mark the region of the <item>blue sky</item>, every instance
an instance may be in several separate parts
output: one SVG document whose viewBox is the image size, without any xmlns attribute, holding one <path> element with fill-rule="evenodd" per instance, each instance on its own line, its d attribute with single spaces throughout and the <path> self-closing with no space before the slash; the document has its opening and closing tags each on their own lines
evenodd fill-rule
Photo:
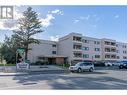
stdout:
<svg viewBox="0 0 127 95">
<path fill-rule="evenodd" d="M 43 29 L 46 31 L 44 32 L 34 36 L 35 38 L 44 39 L 49 39 L 56 40 L 56 39 L 65 35 L 72 32 L 75 32 L 83 34 L 84 36 L 88 36 L 98 38 L 105 38 L 114 39 L 121 42 L 127 42 L 127 28 L 126 30 L 127 24 L 127 6 L 43 6 L 45 5 L 41 6 L 37 5 L 35 6 L 31 6 L 33 9 L 34 10 L 39 13 L 39 18 L 41 19 L 43 27 L 42 29 Z M 10 35 L 12 34 L 11 29 L 6 30 L 6 28 L 2 29 L 4 27 L 2 25 L 2 28 L 0 26 L 0 41 L 2 41 L 4 40 L 4 36 L 5 34 Z M 27 8 L 27 6 L 19 6 L 14 9 L 18 10 L 17 13 L 18 15 L 18 11 L 21 15 L 21 12 Z"/>
</svg>

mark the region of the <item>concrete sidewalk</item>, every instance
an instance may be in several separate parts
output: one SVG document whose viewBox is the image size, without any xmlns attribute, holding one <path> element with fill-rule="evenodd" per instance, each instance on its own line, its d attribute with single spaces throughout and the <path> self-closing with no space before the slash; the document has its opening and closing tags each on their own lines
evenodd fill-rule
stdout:
<svg viewBox="0 0 127 95">
<path fill-rule="evenodd" d="M 30 71 L 37 71 L 50 70 L 66 70 L 64 69 L 54 65 L 46 65 L 44 66 L 31 66 L 29 70 Z"/>
<path fill-rule="evenodd" d="M 14 72 L 16 73 L 12 72 L 14 73 L 10 72 L 12 73 L 8 72 L 10 73 L 6 72 L 0 72 L 0 76 L 14 76 L 25 75 L 29 75 L 29 73 L 21 72 Z"/>
<path fill-rule="evenodd" d="M 0 76 L 3 76 L 6 75 L 4 76 L 9 75 L 20 75 L 35 74 L 49 74 L 62 73 L 66 73 L 69 71 L 62 68 L 58 67 L 60 66 L 51 65 L 47 65 L 45 66 L 30 66 L 30 69 L 26 70 L 16 70 L 16 67 L 14 66 L 7 66 L 6 68 L 2 67 L 0 67 Z"/>
</svg>

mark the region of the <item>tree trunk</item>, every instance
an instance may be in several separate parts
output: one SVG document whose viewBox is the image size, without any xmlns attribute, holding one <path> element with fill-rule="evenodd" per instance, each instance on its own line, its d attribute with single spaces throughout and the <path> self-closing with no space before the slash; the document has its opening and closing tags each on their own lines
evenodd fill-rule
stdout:
<svg viewBox="0 0 127 95">
<path fill-rule="evenodd" d="M 26 45 L 25 54 L 25 60 L 27 60 L 28 56 L 28 45 Z"/>
</svg>

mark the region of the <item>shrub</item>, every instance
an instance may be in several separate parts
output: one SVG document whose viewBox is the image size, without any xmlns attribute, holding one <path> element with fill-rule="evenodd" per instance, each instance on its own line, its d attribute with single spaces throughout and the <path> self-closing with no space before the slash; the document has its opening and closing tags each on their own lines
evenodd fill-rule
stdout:
<svg viewBox="0 0 127 95">
<path fill-rule="evenodd" d="M 44 65 L 44 62 L 40 61 L 36 61 L 35 64 L 36 65 Z"/>
<path fill-rule="evenodd" d="M 63 65 L 65 66 L 63 67 L 69 67 L 71 65 L 67 63 Z"/>
<path fill-rule="evenodd" d="M 47 61 L 37 61 L 32 65 L 48 65 L 50 63 Z"/>
</svg>

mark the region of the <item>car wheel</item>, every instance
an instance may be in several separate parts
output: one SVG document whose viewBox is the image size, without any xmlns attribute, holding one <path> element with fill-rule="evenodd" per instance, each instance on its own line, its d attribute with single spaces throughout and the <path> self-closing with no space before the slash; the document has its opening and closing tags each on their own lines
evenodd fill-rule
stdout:
<svg viewBox="0 0 127 95">
<path fill-rule="evenodd" d="M 70 71 L 73 73 L 74 73 L 74 71 Z"/>
<path fill-rule="evenodd" d="M 109 63 L 107 66 L 110 67 Z"/>
<path fill-rule="evenodd" d="M 82 69 L 80 67 L 77 71 L 79 72 L 77 73 L 81 73 L 82 71 Z"/>
<path fill-rule="evenodd" d="M 90 68 L 89 71 L 92 72 L 93 72 L 93 68 Z"/>
<path fill-rule="evenodd" d="M 119 66 L 119 69 L 122 69 L 123 67 L 124 66 Z"/>
</svg>

